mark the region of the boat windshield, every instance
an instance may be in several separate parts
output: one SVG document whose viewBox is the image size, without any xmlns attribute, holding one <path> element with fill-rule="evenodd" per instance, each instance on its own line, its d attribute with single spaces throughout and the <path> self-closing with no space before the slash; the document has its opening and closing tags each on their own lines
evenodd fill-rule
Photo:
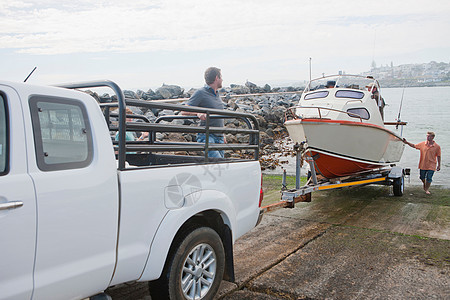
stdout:
<svg viewBox="0 0 450 300">
<path fill-rule="evenodd" d="M 311 80 L 310 84 L 306 87 L 305 92 L 331 88 L 342 88 L 358 90 L 363 91 L 369 91 L 374 84 L 379 90 L 378 82 L 374 78 L 362 76 L 352 75 L 338 75 L 336 76 L 329 76 Z"/>
</svg>

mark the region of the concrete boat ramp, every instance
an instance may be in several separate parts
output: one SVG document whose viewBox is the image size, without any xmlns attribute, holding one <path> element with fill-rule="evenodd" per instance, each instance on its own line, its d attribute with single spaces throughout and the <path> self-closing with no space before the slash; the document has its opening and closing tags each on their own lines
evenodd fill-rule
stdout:
<svg viewBox="0 0 450 300">
<path fill-rule="evenodd" d="M 389 187 L 367 186 L 357 188 L 315 193 L 311 203 L 298 203 L 294 209 L 283 208 L 266 213 L 262 223 L 235 243 L 235 263 L 236 283 L 223 282 L 216 299 L 410 299 L 450 299 L 450 190 L 434 188 L 433 195 L 428 196 L 418 187 L 408 187 L 403 197 L 390 196 Z M 113 288 L 107 292 L 115 299 L 151 299 L 145 284 L 137 284 L 130 286 Z"/>
</svg>

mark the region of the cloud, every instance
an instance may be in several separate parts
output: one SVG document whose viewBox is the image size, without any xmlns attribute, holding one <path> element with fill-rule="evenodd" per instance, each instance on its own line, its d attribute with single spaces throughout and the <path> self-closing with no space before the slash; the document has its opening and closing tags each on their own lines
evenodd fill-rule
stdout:
<svg viewBox="0 0 450 300">
<path fill-rule="evenodd" d="M 443 59 L 447 62 L 450 42 L 443 33 L 450 32 L 450 5 L 448 0 L 434 0 L 431 6 L 426 0 L 330 1 L 284 0 L 230 0 L 226 1 L 210 0 L 107 0 L 5 0 L 0 2 L 0 52 L 8 54 L 2 56 L 3 76 L 9 78 L 14 71 L 19 79 L 34 66 L 40 66 L 34 78 L 50 83 L 83 78 L 109 78 L 125 82 L 129 86 L 148 86 L 152 83 L 170 82 L 191 85 L 202 85 L 201 75 L 205 67 L 212 65 L 221 67 L 228 82 L 272 79 L 309 78 L 308 57 L 313 59 L 313 75 L 328 74 L 343 70 L 352 73 L 366 71 L 374 58 L 378 64 L 420 62 Z"/>
<path fill-rule="evenodd" d="M 449 5 L 444 1 L 427 6 L 425 1 L 368 1 L 322 1 L 318 2 L 289 0 L 273 1 L 215 1 L 197 0 L 185 1 L 179 0 L 157 1 L 63 1 L 46 0 L 29 2 L 13 1 L 0 4 L 0 48 L 13 49 L 20 53 L 43 55 L 104 52 L 131 53 L 158 51 L 193 51 L 248 47 L 267 47 L 277 43 L 299 51 L 314 53 L 324 48 L 339 53 L 356 53 L 373 47 L 374 32 L 379 43 L 386 42 L 403 52 L 408 45 L 419 46 L 424 43 L 448 46 L 447 39 L 436 40 L 429 31 L 435 30 L 437 26 L 449 28 L 447 17 L 450 11 Z"/>
</svg>

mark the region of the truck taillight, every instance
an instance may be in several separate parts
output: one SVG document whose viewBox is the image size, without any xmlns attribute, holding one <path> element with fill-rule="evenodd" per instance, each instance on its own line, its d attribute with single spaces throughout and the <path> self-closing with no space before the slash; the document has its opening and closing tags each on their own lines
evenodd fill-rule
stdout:
<svg viewBox="0 0 450 300">
<path fill-rule="evenodd" d="M 259 202 L 259 206 L 260 208 L 263 200 L 264 193 L 263 192 L 263 177 L 261 173 L 261 181 L 260 196 Z"/>
</svg>

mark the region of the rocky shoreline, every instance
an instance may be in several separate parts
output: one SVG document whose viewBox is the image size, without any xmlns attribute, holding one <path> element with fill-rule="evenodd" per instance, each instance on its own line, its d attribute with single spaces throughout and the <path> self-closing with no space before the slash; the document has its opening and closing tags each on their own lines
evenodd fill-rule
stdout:
<svg viewBox="0 0 450 300">
<path fill-rule="evenodd" d="M 288 108 L 295 106 L 299 101 L 303 88 L 297 87 L 282 87 L 272 88 L 267 84 L 262 87 L 256 85 L 250 82 L 246 82 L 245 85 L 232 84 L 228 87 L 222 88 L 219 92 L 225 105 L 225 109 L 252 114 L 257 118 L 260 128 L 260 160 L 262 169 L 274 169 L 279 165 L 287 162 L 283 157 L 293 155 L 292 150 L 292 146 L 287 136 L 287 132 L 283 124 L 285 120 L 285 114 Z M 124 90 L 124 94 L 126 98 L 136 99 L 149 101 L 154 100 L 164 100 L 171 99 L 171 101 L 178 99 L 180 102 L 188 99 L 195 91 L 193 88 L 186 92 L 178 85 L 164 85 L 154 91 L 150 89 L 146 92 L 139 90 L 136 91 Z M 143 115 L 152 121 L 159 117 L 169 115 L 175 115 L 180 113 L 168 110 L 152 110 L 142 111 L 136 108 L 130 107 L 134 113 Z M 116 97 L 107 94 L 99 95 L 93 92 L 88 91 L 94 98 L 103 103 L 116 101 Z M 246 136 L 229 134 L 226 139 L 232 143 L 241 143 L 246 142 Z M 225 127 L 240 127 L 239 122 L 235 120 L 225 120 Z M 160 139 L 179 139 L 181 136 L 176 136 L 159 136 Z M 193 136 L 184 136 L 185 140 L 190 142 L 194 140 Z M 236 153 L 231 156 L 245 155 L 245 153 Z M 174 120 L 185 124 L 187 120 Z"/>
</svg>

